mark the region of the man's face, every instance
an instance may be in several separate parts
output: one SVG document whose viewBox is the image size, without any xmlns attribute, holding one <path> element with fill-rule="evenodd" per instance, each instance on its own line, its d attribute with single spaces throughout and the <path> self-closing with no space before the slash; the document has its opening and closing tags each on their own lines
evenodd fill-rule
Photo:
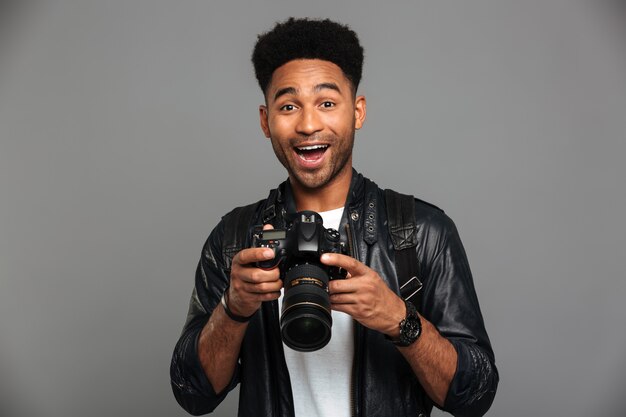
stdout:
<svg viewBox="0 0 626 417">
<path fill-rule="evenodd" d="M 270 138 L 276 156 L 287 170 L 293 185 L 312 190 L 324 187 L 340 176 L 351 174 L 351 161 L 355 130 L 361 127 L 365 119 L 366 107 L 365 98 L 361 96 L 355 98 L 349 81 L 338 66 L 328 61 L 313 59 L 292 60 L 275 70 L 270 84 L 266 92 L 266 106 L 260 106 L 260 119 L 262 129 L 266 137 Z"/>
</svg>

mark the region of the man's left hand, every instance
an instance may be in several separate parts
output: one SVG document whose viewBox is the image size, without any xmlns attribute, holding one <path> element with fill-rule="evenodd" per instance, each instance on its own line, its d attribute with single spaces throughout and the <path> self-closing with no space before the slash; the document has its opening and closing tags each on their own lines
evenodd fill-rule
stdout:
<svg viewBox="0 0 626 417">
<path fill-rule="evenodd" d="M 393 338 L 399 337 L 399 323 L 406 317 L 406 308 L 402 299 L 390 289 L 377 272 L 355 259 L 345 255 L 328 253 L 321 256 L 321 260 L 323 264 L 341 267 L 348 272 L 347 278 L 329 281 L 329 290 L 332 309 L 346 313 L 365 326 L 371 329 L 376 330 Z"/>
</svg>

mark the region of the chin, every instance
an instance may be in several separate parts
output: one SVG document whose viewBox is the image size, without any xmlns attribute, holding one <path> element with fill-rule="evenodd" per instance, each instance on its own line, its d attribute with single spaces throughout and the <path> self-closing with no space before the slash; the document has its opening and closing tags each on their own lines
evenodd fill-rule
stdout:
<svg viewBox="0 0 626 417">
<path fill-rule="evenodd" d="M 328 184 L 331 180 L 330 176 L 321 174 L 304 175 L 298 174 L 292 175 L 296 181 L 304 188 L 312 190 L 320 188 Z"/>
</svg>

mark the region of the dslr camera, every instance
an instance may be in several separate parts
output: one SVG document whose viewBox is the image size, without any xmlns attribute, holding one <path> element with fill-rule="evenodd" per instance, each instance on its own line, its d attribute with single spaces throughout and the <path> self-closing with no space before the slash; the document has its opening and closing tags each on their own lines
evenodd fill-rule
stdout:
<svg viewBox="0 0 626 417">
<path fill-rule="evenodd" d="M 284 291 L 280 324 L 282 340 L 286 345 L 295 350 L 305 352 L 314 351 L 322 348 L 330 341 L 332 321 L 328 287 L 328 280 L 346 278 L 346 271 L 342 268 L 324 265 L 320 261 L 320 256 L 325 253 L 347 254 L 345 246 L 340 240 L 340 235 L 337 230 L 324 228 L 321 216 L 313 211 L 300 211 L 289 217 L 285 229 L 263 230 L 262 225 L 253 226 L 253 247 L 270 247 L 275 253 L 274 259 L 256 263 L 257 267 L 264 269 L 280 268 L 280 276 L 283 281 Z"/>
</svg>

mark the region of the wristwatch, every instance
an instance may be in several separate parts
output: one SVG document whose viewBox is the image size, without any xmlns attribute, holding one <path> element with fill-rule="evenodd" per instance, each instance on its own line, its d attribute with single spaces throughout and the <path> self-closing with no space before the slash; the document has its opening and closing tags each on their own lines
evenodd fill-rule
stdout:
<svg viewBox="0 0 626 417">
<path fill-rule="evenodd" d="M 389 338 L 396 346 L 407 347 L 416 341 L 420 336 L 422 328 L 420 318 L 414 305 L 410 301 L 404 300 L 406 307 L 406 317 L 399 323 L 400 331 L 400 336 L 398 340 L 393 340 Z"/>
</svg>

